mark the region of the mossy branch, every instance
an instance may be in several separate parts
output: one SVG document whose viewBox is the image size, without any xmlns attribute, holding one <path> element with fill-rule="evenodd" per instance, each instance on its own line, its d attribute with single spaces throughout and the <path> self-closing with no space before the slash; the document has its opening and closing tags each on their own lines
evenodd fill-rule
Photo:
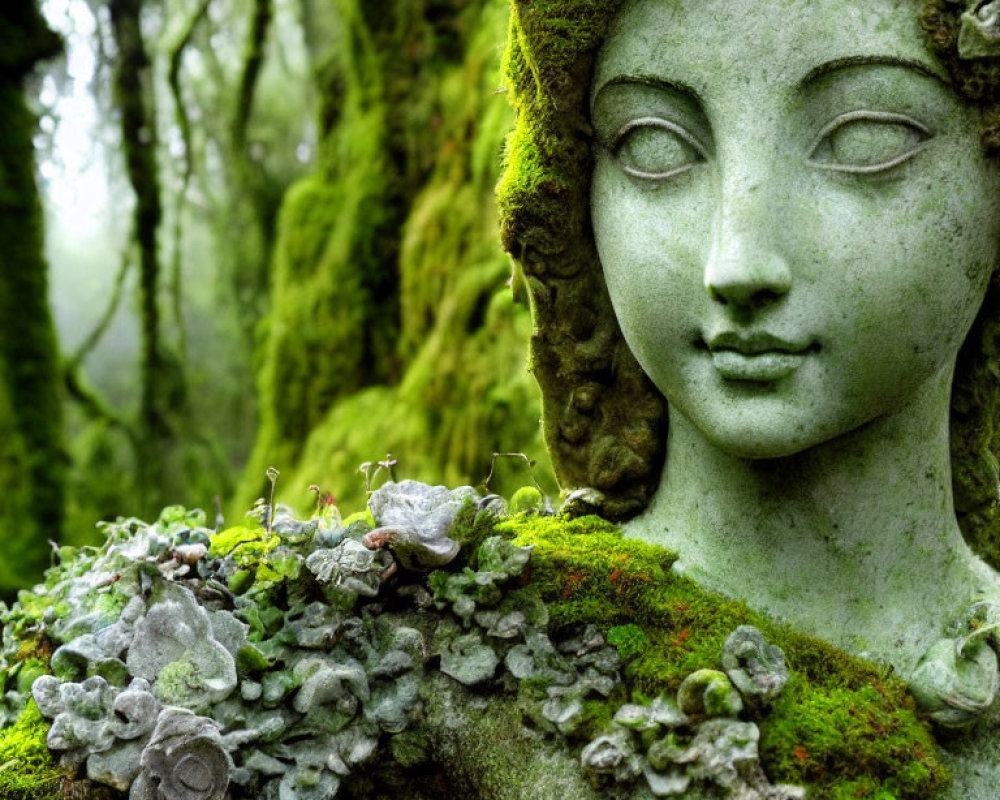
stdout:
<svg viewBox="0 0 1000 800">
<path fill-rule="evenodd" d="M 120 266 L 113 285 L 111 296 L 105 310 L 95 326 L 64 365 L 64 372 L 78 372 L 83 362 L 99 343 L 105 334 L 119 307 L 125 283 L 131 264 L 131 243 L 133 236 L 131 232 L 128 238 L 129 244 L 122 250 Z"/>
<path fill-rule="evenodd" d="M 257 83 L 264 60 L 264 48 L 268 31 L 273 17 L 273 0 L 255 0 L 253 8 L 253 16 L 244 49 L 244 57 L 231 132 L 234 149 L 238 153 L 242 153 L 246 147 L 247 130 L 252 112 Z"/>
<path fill-rule="evenodd" d="M 80 366 L 71 361 L 64 364 L 62 374 L 63 384 L 70 398 L 77 403 L 87 418 L 94 421 L 102 421 L 111 427 L 122 431 L 129 440 L 135 453 L 139 453 L 139 436 L 134 426 L 111 408 L 96 390 L 86 384 L 83 379 L 80 370 Z"/>
<path fill-rule="evenodd" d="M 186 353 L 186 338 L 182 307 L 182 263 L 181 244 L 183 236 L 182 212 L 186 202 L 188 188 L 194 171 L 191 121 L 181 88 L 180 78 L 184 52 L 191 42 L 196 29 L 206 16 L 211 0 L 203 0 L 186 20 L 175 40 L 168 45 L 169 61 L 168 82 L 174 103 L 175 119 L 182 138 L 184 151 L 181 184 L 176 194 L 172 235 L 172 259 L 170 277 L 171 306 L 178 335 L 178 350 L 182 361 Z"/>
<path fill-rule="evenodd" d="M 133 217 L 135 241 L 139 251 L 139 305 L 141 340 L 141 368 L 140 409 L 138 430 L 141 435 L 143 456 L 138 463 L 138 482 L 144 502 L 155 503 L 157 495 L 165 491 L 165 458 L 176 446 L 175 409 L 182 407 L 186 392 L 181 367 L 165 350 L 162 340 L 158 297 L 161 269 L 158 252 L 158 235 L 162 216 L 161 191 L 156 149 L 156 119 L 153 94 L 150 87 L 150 61 L 143 37 L 141 22 L 144 0 L 110 0 L 108 7 L 118 56 L 113 84 L 115 103 L 120 115 L 122 143 L 129 182 L 135 196 Z"/>
</svg>

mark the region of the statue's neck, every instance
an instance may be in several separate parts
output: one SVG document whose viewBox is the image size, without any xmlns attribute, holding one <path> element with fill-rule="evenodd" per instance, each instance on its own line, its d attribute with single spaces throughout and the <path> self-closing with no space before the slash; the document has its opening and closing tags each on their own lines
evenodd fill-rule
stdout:
<svg viewBox="0 0 1000 800">
<path fill-rule="evenodd" d="M 943 635 L 944 627 L 966 607 L 990 573 L 965 545 L 953 513 L 947 421 L 949 376 L 943 376 L 912 403 L 857 430 L 795 456 L 766 460 L 747 460 L 731 456 L 712 445 L 685 417 L 671 411 L 667 463 L 661 485 L 646 513 L 625 526 L 626 534 L 667 546 L 682 554 L 676 568 L 703 584 L 851 651 L 887 661 L 906 677 L 928 646 Z"/>
</svg>

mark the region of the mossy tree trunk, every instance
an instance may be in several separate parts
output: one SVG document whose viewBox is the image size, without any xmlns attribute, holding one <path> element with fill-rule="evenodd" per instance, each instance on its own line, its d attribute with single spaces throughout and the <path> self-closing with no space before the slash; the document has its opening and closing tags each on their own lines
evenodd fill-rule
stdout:
<svg viewBox="0 0 1000 800">
<path fill-rule="evenodd" d="M 526 307 L 515 304 L 506 285 L 511 268 L 499 245 L 493 194 L 504 136 L 511 126 L 509 106 L 499 87 L 499 56 L 507 21 L 507 0 L 301 0 L 306 41 L 316 76 L 319 154 L 316 172 L 288 191 L 279 216 L 272 267 L 271 298 L 259 373 L 260 423 L 256 444 L 234 506 L 243 507 L 262 491 L 266 466 L 281 468 L 283 499 L 299 506 L 308 501 L 307 485 L 320 484 L 350 508 L 364 499 L 364 488 L 356 467 L 391 452 L 400 459 L 399 476 L 454 484 L 480 481 L 489 471 L 492 452 L 525 451 L 534 459 L 546 460 L 538 434 L 538 393 L 525 367 L 530 324 Z M 521 467 L 499 467 L 520 485 L 531 479 Z M 543 464 L 538 475 L 545 482 L 549 470 Z"/>
<path fill-rule="evenodd" d="M 187 404 L 182 367 L 167 351 L 161 335 L 160 286 L 162 277 L 158 242 L 162 215 L 160 178 L 156 159 L 157 125 L 150 79 L 150 63 L 141 27 L 143 0 L 111 0 L 108 5 L 117 54 L 114 78 L 114 100 L 119 113 L 123 148 L 129 182 L 134 193 L 133 232 L 139 260 L 139 305 L 141 342 L 140 393 L 136 463 L 141 503 L 145 510 L 152 510 L 182 495 L 181 476 L 171 463 L 177 453 L 180 438 L 178 428 Z"/>
<path fill-rule="evenodd" d="M 266 306 L 269 254 L 273 245 L 278 208 L 287 185 L 266 169 L 262 145 L 254 140 L 252 127 L 261 79 L 268 58 L 268 40 L 274 23 L 275 9 L 273 0 L 254 0 L 249 4 L 247 26 L 231 107 L 226 108 L 226 125 L 219 130 L 220 155 L 229 190 L 225 203 L 219 210 L 219 258 L 224 265 L 218 291 L 231 295 L 242 310 L 239 319 L 243 343 L 249 353 L 254 348 L 258 321 Z"/>
<path fill-rule="evenodd" d="M 23 82 L 36 63 L 59 52 L 60 40 L 46 27 L 33 0 L 9 0 L 0 6 L 0 227 L 0 493 L 0 530 L 4 544 L 4 557 L 0 561 L 0 594 L 8 593 L 48 565 L 48 539 L 59 539 L 63 512 L 63 473 L 66 459 L 62 443 L 57 344 L 47 299 L 47 270 L 43 252 L 43 223 L 36 180 L 33 143 L 36 121 L 25 100 Z"/>
<path fill-rule="evenodd" d="M 271 182 L 254 161 L 248 140 L 248 133 L 258 85 L 265 58 L 265 47 L 274 16 L 274 0 L 254 0 L 249 28 L 244 45 L 244 51 L 231 127 L 231 178 L 234 183 L 233 197 L 244 198 L 250 226 L 258 233 L 255 251 L 250 257 L 241 257 L 235 265 L 231 279 L 233 289 L 237 295 L 245 297 L 250 308 L 259 308 L 267 290 L 267 256 L 273 243 L 275 221 L 279 199 L 270 190 Z M 257 319 L 255 314 L 245 314 L 244 319 L 244 334 L 250 344 L 256 328 Z M 240 223 L 238 216 L 232 222 Z"/>
</svg>

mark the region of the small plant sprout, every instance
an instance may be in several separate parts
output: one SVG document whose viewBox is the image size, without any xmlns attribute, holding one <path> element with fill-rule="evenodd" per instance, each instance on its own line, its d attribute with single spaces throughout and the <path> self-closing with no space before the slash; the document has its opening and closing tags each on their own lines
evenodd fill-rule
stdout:
<svg viewBox="0 0 1000 800">
<path fill-rule="evenodd" d="M 218 532 L 222 530 L 225 526 L 225 520 L 222 508 L 221 498 L 216 494 L 213 498 L 213 503 L 216 511 L 215 520 L 215 531 Z"/>
<path fill-rule="evenodd" d="M 267 510 L 266 529 L 268 537 L 270 537 L 274 513 L 274 503 L 276 483 L 280 474 L 278 469 L 270 465 L 265 472 L 266 476 L 270 483 L 270 489 Z"/>
<path fill-rule="evenodd" d="M 397 476 L 395 468 L 398 463 L 398 460 L 392 457 L 391 453 L 387 453 L 384 459 L 378 462 L 377 461 L 378 468 L 376 474 L 382 469 L 386 470 L 389 474 L 390 478 L 393 482 L 397 482 Z"/>
<path fill-rule="evenodd" d="M 358 468 L 358 472 L 364 476 L 366 494 L 368 495 L 372 494 L 371 483 L 375 466 L 372 462 L 363 462 Z"/>
<path fill-rule="evenodd" d="M 529 477 L 532 483 L 544 497 L 545 493 L 535 476 L 533 469 L 536 465 L 536 461 L 530 458 L 525 453 L 519 452 L 493 452 L 489 472 L 480 485 L 481 492 L 485 495 L 489 493 L 489 484 L 492 481 L 498 459 L 511 459 L 517 461 L 523 461 L 527 468 Z"/>
<path fill-rule="evenodd" d="M 373 483 L 380 473 L 384 471 L 389 474 L 389 480 L 393 482 L 397 482 L 397 474 L 395 468 L 399 461 L 393 457 L 391 453 L 387 453 L 385 458 L 374 463 L 370 462 L 365 462 L 360 465 L 358 470 L 365 478 L 365 482 L 366 494 L 370 496 L 374 492 Z"/>
<path fill-rule="evenodd" d="M 316 495 L 316 510 L 313 515 L 317 517 L 340 519 L 340 512 L 337 508 L 337 499 L 332 492 L 325 492 L 314 483 L 309 485 L 309 491 Z"/>
</svg>

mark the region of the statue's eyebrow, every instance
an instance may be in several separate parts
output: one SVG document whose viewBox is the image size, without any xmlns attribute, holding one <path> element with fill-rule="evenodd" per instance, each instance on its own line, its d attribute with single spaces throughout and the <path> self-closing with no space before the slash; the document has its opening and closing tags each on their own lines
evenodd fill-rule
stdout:
<svg viewBox="0 0 1000 800">
<path fill-rule="evenodd" d="M 946 86 L 951 85 L 947 76 L 938 68 L 927 63 L 899 56 L 860 55 L 836 59 L 820 64 L 810 70 L 801 81 L 801 85 L 805 86 L 821 77 L 845 68 L 861 65 L 872 65 L 895 66 L 910 69 L 923 75 L 933 78 Z"/>
<path fill-rule="evenodd" d="M 593 93 L 594 100 L 607 88 L 619 85 L 639 84 L 674 92 L 682 95 L 686 95 L 695 100 L 699 99 L 700 95 L 694 88 L 684 83 L 672 80 L 668 80 L 660 76 L 642 73 L 618 75 L 604 82 Z"/>
</svg>

